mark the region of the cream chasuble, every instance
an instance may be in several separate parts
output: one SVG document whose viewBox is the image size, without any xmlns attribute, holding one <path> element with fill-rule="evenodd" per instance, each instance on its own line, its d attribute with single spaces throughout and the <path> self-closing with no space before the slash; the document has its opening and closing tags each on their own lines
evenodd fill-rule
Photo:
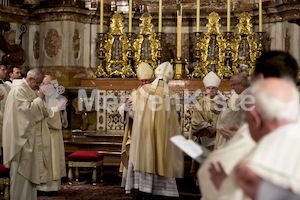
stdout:
<svg viewBox="0 0 300 200">
<path fill-rule="evenodd" d="M 170 177 L 183 178 L 183 154 L 180 149 L 171 143 L 170 139 L 172 136 L 181 134 L 181 130 L 178 119 L 178 115 L 176 109 L 175 98 L 168 98 L 175 94 L 171 91 L 167 94 L 164 93 L 164 82 L 160 80 L 155 92 L 154 94 L 151 88 L 151 84 L 147 84 L 143 86 L 137 91 L 136 100 L 134 103 L 135 107 L 135 111 L 132 134 L 132 139 L 130 147 L 130 159 L 133 163 L 134 171 L 139 171 L 166 177 Z"/>
<path fill-rule="evenodd" d="M 27 85 L 23 79 L 24 82 L 21 84 L 12 88 L 7 98 L 6 107 L 4 114 L 3 133 L 3 141 L 4 163 L 6 167 L 10 167 L 10 162 L 17 153 L 21 152 L 20 162 L 17 172 L 33 183 L 38 184 L 50 181 L 51 177 L 48 176 L 50 163 L 50 135 L 48 125 L 44 119 L 49 115 L 44 105 L 44 101 L 36 96 L 38 94 Z"/>
</svg>

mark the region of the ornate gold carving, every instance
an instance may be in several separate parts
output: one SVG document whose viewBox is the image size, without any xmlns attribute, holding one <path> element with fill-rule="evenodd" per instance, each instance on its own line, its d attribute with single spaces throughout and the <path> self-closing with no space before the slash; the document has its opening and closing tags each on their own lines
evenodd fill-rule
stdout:
<svg viewBox="0 0 300 200">
<path fill-rule="evenodd" d="M 238 31 L 235 35 L 235 39 L 230 43 L 232 51 L 232 55 L 233 61 L 232 70 L 236 73 L 245 73 L 249 75 L 252 73 L 255 63 L 255 61 L 257 57 L 258 48 L 257 47 L 257 42 L 258 42 L 255 37 L 255 33 L 251 31 L 252 25 L 250 22 L 251 18 L 250 14 L 248 13 L 244 12 L 240 14 L 239 18 L 239 22 L 237 25 Z"/>
<path fill-rule="evenodd" d="M 216 72 L 222 79 L 223 77 L 224 62 L 225 58 L 224 53 L 226 46 L 226 42 L 223 37 L 223 35 L 220 31 L 221 24 L 219 22 L 220 18 L 217 12 L 211 12 L 207 18 L 208 19 L 208 23 L 206 26 L 208 30 L 200 41 L 199 46 L 198 48 L 201 50 L 200 55 L 202 63 L 202 70 L 204 74 L 206 74 L 210 71 Z"/>
<path fill-rule="evenodd" d="M 196 66 L 195 66 L 193 71 L 191 75 L 190 76 L 190 77 L 195 78 L 203 78 L 204 76 L 204 74 L 202 70 L 201 71 L 200 61 L 201 63 L 200 50 L 201 52 L 200 45 L 201 34 L 200 32 L 196 32 L 196 43 L 195 52 Z"/>
<path fill-rule="evenodd" d="M 127 53 L 129 46 L 129 42 L 125 33 L 123 33 L 124 26 L 122 20 L 123 22 L 123 18 L 120 13 L 116 12 L 111 18 L 110 31 L 107 35 L 107 40 L 105 40 L 104 45 L 105 52 L 106 70 L 108 76 L 111 77 L 119 77 L 121 76 L 123 78 L 131 76 L 135 76 L 134 72 L 132 71 L 131 66 L 128 66 L 128 60 Z"/>
<path fill-rule="evenodd" d="M 10 23 L 8 22 L 0 21 L 0 51 L 1 49 L 4 54 L 2 57 L 2 60 L 5 64 L 10 65 L 22 65 L 25 61 L 25 53 L 23 48 L 21 42 L 18 44 L 13 43 L 11 44 L 7 41 L 5 37 L 5 33 L 7 33 L 8 31 L 10 34 L 6 36 L 8 36 L 12 33 L 15 33 L 12 31 L 13 32 L 9 32 L 11 30 Z M 20 36 L 21 39 L 22 37 L 22 35 L 26 32 L 26 28 L 24 25 L 24 30 L 21 29 L 22 33 Z"/>
<path fill-rule="evenodd" d="M 135 52 L 134 58 L 136 66 L 142 62 L 145 62 L 149 64 L 155 69 L 158 63 L 158 49 L 160 46 L 160 42 L 157 38 L 156 34 L 154 33 L 153 32 L 153 24 L 151 23 L 152 17 L 149 13 L 145 13 L 141 16 L 140 20 L 142 21 L 140 25 L 140 31 L 133 43 L 133 48 Z"/>
<path fill-rule="evenodd" d="M 57 30 L 53 29 L 50 29 L 47 34 L 44 42 L 45 50 L 46 54 L 51 58 L 53 58 L 57 55 L 59 50 L 61 49 L 62 43 L 62 37 L 58 34 Z"/>
</svg>

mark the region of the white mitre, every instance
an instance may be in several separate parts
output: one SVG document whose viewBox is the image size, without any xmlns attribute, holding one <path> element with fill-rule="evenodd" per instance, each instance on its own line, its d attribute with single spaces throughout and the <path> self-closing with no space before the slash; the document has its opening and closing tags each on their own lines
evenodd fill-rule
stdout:
<svg viewBox="0 0 300 200">
<path fill-rule="evenodd" d="M 151 89 L 156 89 L 158 85 L 158 81 L 161 80 L 165 81 L 164 82 L 164 91 L 167 95 L 169 92 L 168 81 L 172 79 L 174 75 L 173 68 L 172 64 L 169 62 L 165 62 L 161 64 L 156 68 L 155 73 L 156 78 L 153 82 L 151 86 Z"/>
<path fill-rule="evenodd" d="M 221 80 L 215 73 L 211 71 L 211 72 L 208 73 L 203 79 L 203 83 L 206 89 L 206 87 L 214 87 L 219 88 L 219 86 L 221 82 Z"/>
<path fill-rule="evenodd" d="M 142 62 L 137 66 L 136 73 L 139 80 L 150 79 L 154 78 L 153 77 L 153 73 L 154 73 L 153 69 L 148 63 Z"/>
</svg>

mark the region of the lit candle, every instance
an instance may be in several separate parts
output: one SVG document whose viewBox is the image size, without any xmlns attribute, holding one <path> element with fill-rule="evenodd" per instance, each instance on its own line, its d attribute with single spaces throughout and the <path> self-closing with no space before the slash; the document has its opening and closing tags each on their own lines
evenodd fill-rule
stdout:
<svg viewBox="0 0 300 200">
<path fill-rule="evenodd" d="M 104 8 L 104 0 L 100 0 L 100 33 L 103 33 L 103 22 Z"/>
<path fill-rule="evenodd" d="M 200 0 L 197 0 L 196 16 L 196 32 L 200 32 Z"/>
<path fill-rule="evenodd" d="M 177 16 L 177 58 L 180 58 L 181 56 L 181 41 L 182 37 L 181 39 L 182 19 L 182 5 L 180 2 L 179 6 L 179 10 L 176 12 L 178 13 Z"/>
<path fill-rule="evenodd" d="M 159 9 L 158 24 L 158 32 L 162 32 L 162 0 L 159 0 Z"/>
<path fill-rule="evenodd" d="M 230 16 L 231 15 L 230 8 L 230 0 L 227 0 L 227 32 L 230 32 Z"/>
<path fill-rule="evenodd" d="M 129 13 L 128 28 L 128 32 L 131 33 L 132 31 L 132 0 L 129 0 Z"/>
<path fill-rule="evenodd" d="M 259 0 L 259 32 L 262 32 L 262 0 Z"/>
</svg>

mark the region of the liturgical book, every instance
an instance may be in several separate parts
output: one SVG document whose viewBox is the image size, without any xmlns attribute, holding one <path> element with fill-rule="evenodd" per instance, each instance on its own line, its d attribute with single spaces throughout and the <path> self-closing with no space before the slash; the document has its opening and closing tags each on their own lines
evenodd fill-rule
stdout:
<svg viewBox="0 0 300 200">
<path fill-rule="evenodd" d="M 178 135 L 170 138 L 171 142 L 175 144 L 176 146 L 193 159 L 199 163 L 201 163 L 206 159 L 210 152 L 208 149 L 198 144 L 192 140 L 191 139 L 187 139 L 183 136 L 182 135 Z"/>
</svg>

